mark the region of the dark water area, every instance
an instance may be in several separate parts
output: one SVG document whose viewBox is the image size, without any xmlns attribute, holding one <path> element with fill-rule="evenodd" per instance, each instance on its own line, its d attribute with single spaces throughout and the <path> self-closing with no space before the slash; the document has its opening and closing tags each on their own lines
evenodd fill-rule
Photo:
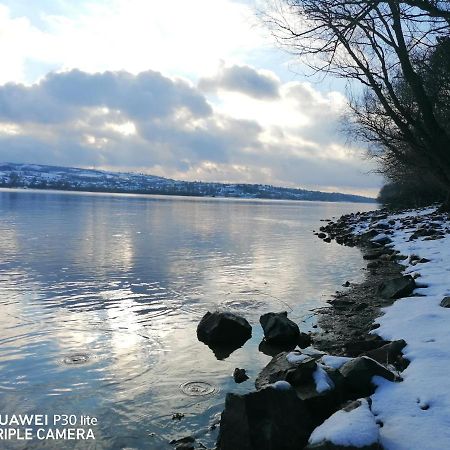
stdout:
<svg viewBox="0 0 450 450">
<path fill-rule="evenodd" d="M 263 335 L 258 318 L 265 312 L 287 310 L 303 331 L 310 331 L 315 319 L 311 310 L 324 305 L 324 301 L 347 280 L 361 278 L 362 257 L 359 250 L 321 241 L 311 234 L 323 224 L 319 220 L 359 210 L 373 209 L 374 205 L 364 204 L 218 199 L 18 191 L 0 191 L 0 413 L 5 414 L 72 414 L 96 417 L 95 441 L 10 441 L 1 449 L 169 449 L 171 439 L 207 429 L 214 417 L 221 412 L 226 392 L 247 392 L 252 390 L 255 376 L 271 358 L 257 350 Z M 225 359 L 219 361 L 210 349 L 196 339 L 196 325 L 207 310 L 229 310 L 244 316 L 254 326 L 252 339 Z M 245 367 L 251 380 L 239 385 L 235 384 L 231 375 L 235 367 Z M 202 435 L 199 440 L 211 446 L 216 436 L 214 432 Z M 171 420 L 174 413 L 184 413 L 182 420 Z"/>
</svg>

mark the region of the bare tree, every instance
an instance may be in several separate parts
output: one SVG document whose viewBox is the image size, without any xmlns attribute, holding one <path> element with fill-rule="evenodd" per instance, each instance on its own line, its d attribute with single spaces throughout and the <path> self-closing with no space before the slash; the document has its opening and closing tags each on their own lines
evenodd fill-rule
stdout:
<svg viewBox="0 0 450 450">
<path fill-rule="evenodd" d="M 436 110 L 436 105 L 422 74 L 419 62 L 433 53 L 442 41 L 450 36 L 450 1 L 426 0 L 392 1 L 324 0 L 273 0 L 269 14 L 265 15 L 266 21 L 281 44 L 300 57 L 305 64 L 315 72 L 328 73 L 350 80 L 355 80 L 364 86 L 363 95 L 356 98 L 351 102 L 354 123 L 360 125 L 357 134 L 364 139 L 388 150 L 387 155 L 380 151 L 378 155 L 385 165 L 396 163 L 431 172 L 450 193 L 450 129 Z"/>
</svg>

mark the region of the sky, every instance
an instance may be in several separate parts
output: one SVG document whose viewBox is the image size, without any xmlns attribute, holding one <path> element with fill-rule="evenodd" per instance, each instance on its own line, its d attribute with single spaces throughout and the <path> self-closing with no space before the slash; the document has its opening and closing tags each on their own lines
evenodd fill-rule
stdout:
<svg viewBox="0 0 450 450">
<path fill-rule="evenodd" d="M 0 1 L 0 161 L 57 165 L 124 171 L 135 171 L 184 180 L 260 183 L 376 196 L 382 179 L 373 173 L 374 165 L 364 157 L 364 144 L 349 141 L 342 133 L 342 116 L 346 109 L 345 89 L 341 80 L 314 79 L 303 73 L 301 64 L 279 48 L 258 18 L 256 5 L 253 0 L 108 0 L 42 0 L 35 2 L 24 0 Z"/>
</svg>

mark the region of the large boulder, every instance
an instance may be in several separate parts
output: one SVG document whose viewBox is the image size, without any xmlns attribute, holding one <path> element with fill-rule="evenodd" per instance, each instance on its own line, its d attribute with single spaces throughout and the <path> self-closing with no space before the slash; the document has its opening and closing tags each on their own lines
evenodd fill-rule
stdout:
<svg viewBox="0 0 450 450">
<path fill-rule="evenodd" d="M 378 294 L 382 297 L 388 299 L 396 299 L 408 296 L 412 293 L 416 286 L 416 284 L 412 276 L 408 275 L 407 276 L 403 276 L 386 281 L 380 284 L 378 288 Z"/>
<path fill-rule="evenodd" d="M 345 383 L 345 387 L 349 394 L 355 398 L 369 396 L 373 394 L 375 390 L 375 386 L 372 381 L 373 376 L 379 376 L 391 381 L 396 381 L 396 375 L 374 360 L 366 356 L 362 356 L 353 359 L 344 364 L 340 369 L 340 371 L 344 378 Z"/>
<path fill-rule="evenodd" d="M 300 335 L 300 331 L 298 325 L 289 319 L 288 319 L 286 311 L 278 313 L 272 313 L 272 312 L 265 314 L 260 317 L 260 323 L 263 329 L 266 342 L 276 345 L 288 345 L 294 343 L 296 344 Z"/>
<path fill-rule="evenodd" d="M 447 297 L 444 297 L 440 303 L 440 306 L 446 308 L 450 308 L 450 296 L 445 296 Z"/>
<path fill-rule="evenodd" d="M 225 404 L 225 409 L 221 415 L 220 431 L 217 446 L 217 450 L 301 450 L 306 444 L 314 426 L 305 403 L 299 399 L 293 389 L 278 389 L 269 387 L 262 390 L 243 395 L 227 394 Z"/>
<path fill-rule="evenodd" d="M 244 344 L 252 335 L 252 328 L 246 319 L 229 312 L 219 312 L 217 311 L 212 313 L 208 312 L 204 315 L 197 327 L 197 336 L 199 340 L 210 346 L 239 346 Z"/>
</svg>

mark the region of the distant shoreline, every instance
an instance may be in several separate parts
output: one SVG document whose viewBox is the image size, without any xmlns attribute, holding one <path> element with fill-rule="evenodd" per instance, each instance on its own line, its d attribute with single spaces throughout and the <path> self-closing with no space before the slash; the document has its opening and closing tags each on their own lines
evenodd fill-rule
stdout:
<svg viewBox="0 0 450 450">
<path fill-rule="evenodd" d="M 231 183 L 192 181 L 177 180 L 146 174 L 127 172 L 115 172 L 100 170 L 30 164 L 6 163 L 0 163 L 0 187 L 7 188 L 27 188 L 41 190 L 49 190 L 83 192 L 147 195 L 157 195 L 190 197 L 227 198 L 266 199 L 273 200 L 322 201 L 360 203 L 376 203 L 376 199 L 360 195 L 317 191 L 298 188 L 282 187 L 265 184 Z"/>
<path fill-rule="evenodd" d="M 307 202 L 312 203 L 316 202 L 325 203 L 341 203 L 364 204 L 370 204 L 377 205 L 377 200 L 368 198 L 368 201 L 359 200 L 361 201 L 344 199 L 333 200 L 329 199 L 325 200 L 311 199 L 294 199 L 286 198 L 264 197 L 254 197 L 224 196 L 216 195 L 212 196 L 208 195 L 176 193 L 177 194 L 158 192 L 151 192 L 116 190 L 118 191 L 108 190 L 72 189 L 59 189 L 51 187 L 45 188 L 21 186 L 17 186 L 13 187 L 9 186 L 0 185 L 0 192 L 11 192 L 15 191 L 32 192 L 66 193 L 71 193 L 75 194 L 79 193 L 92 194 L 114 194 L 140 196 L 156 196 L 171 197 L 209 199 L 222 199 L 245 200 L 249 201 L 256 200 L 260 200 L 292 202 Z"/>
</svg>

